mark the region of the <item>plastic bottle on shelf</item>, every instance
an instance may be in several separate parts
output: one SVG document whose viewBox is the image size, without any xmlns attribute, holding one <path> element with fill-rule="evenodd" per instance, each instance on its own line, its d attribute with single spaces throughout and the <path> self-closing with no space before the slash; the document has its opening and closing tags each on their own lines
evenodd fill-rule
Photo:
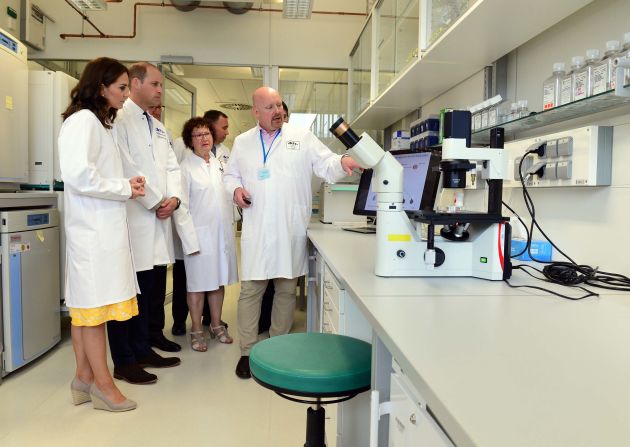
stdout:
<svg viewBox="0 0 630 447">
<path fill-rule="evenodd" d="M 562 77 L 560 85 L 560 96 L 559 105 L 564 105 L 569 103 L 573 101 L 574 80 L 576 71 L 583 67 L 585 64 L 583 56 L 573 56 L 571 62 L 571 69 Z"/>
<path fill-rule="evenodd" d="M 610 75 L 613 71 L 612 62 L 614 60 L 614 56 L 620 51 L 621 46 L 619 41 L 616 40 L 606 41 L 606 50 L 604 54 L 604 57 L 599 63 L 593 64 L 591 76 L 591 95 L 597 95 L 605 92 L 610 89 Z"/>
<path fill-rule="evenodd" d="M 518 118 L 520 118 L 525 117 L 529 115 L 528 104 L 528 100 L 519 100 L 517 103 L 517 112 Z"/>
<path fill-rule="evenodd" d="M 626 57 L 630 59 L 630 32 L 626 32 L 624 35 L 624 42 L 622 48 L 617 54 L 613 55 L 613 59 L 616 58 Z M 611 89 L 615 89 L 616 85 L 616 73 L 613 68 L 610 75 L 611 76 L 610 87 Z M 624 71 L 624 85 L 628 85 L 630 82 L 630 69 L 626 68 Z"/>
<path fill-rule="evenodd" d="M 562 62 L 557 62 L 553 64 L 552 75 L 543 82 L 543 110 L 547 110 L 558 106 L 560 102 L 560 97 L 561 81 L 565 74 L 565 64 Z"/>
<path fill-rule="evenodd" d="M 574 101 L 580 100 L 590 96 L 592 91 L 591 86 L 591 75 L 593 66 L 600 60 L 599 50 L 595 49 L 586 50 L 585 66 L 576 71 L 573 94 Z"/>
</svg>

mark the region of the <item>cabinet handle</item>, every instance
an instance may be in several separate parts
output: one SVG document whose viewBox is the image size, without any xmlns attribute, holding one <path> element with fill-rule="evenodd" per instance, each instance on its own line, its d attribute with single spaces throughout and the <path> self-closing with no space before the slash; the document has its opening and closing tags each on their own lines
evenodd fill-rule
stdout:
<svg viewBox="0 0 630 447">
<path fill-rule="evenodd" d="M 324 312 L 328 312 L 328 313 L 332 312 L 333 308 L 332 310 L 332 307 L 326 307 L 326 306 L 325 304 L 323 308 Z"/>
<path fill-rule="evenodd" d="M 331 282 L 327 280 L 324 280 L 324 287 L 329 290 L 333 288 Z"/>
</svg>

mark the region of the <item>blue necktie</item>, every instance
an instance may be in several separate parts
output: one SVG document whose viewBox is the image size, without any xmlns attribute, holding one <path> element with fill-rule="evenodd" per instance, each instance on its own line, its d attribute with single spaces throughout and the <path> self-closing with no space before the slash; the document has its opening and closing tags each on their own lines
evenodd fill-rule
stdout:
<svg viewBox="0 0 630 447">
<path fill-rule="evenodd" d="M 147 122 L 149 129 L 150 136 L 152 136 L 152 124 L 150 115 L 146 111 L 143 113 L 147 121 Z"/>
</svg>

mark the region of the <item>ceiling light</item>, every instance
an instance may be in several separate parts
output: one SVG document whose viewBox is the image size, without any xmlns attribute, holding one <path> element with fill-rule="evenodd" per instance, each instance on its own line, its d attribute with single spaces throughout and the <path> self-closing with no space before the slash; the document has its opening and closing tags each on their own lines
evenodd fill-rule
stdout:
<svg viewBox="0 0 630 447">
<path fill-rule="evenodd" d="M 80 9 L 85 10 L 107 10 L 107 5 L 104 0 L 70 0 L 70 2 Z"/>
<path fill-rule="evenodd" d="M 224 103 L 220 104 L 221 107 L 227 109 L 241 111 L 245 110 L 249 110 L 253 107 L 251 105 L 242 103 Z"/>
<path fill-rule="evenodd" d="M 312 10 L 312 0 L 284 0 L 283 7 L 283 17 L 290 19 L 306 19 L 310 18 Z"/>
</svg>

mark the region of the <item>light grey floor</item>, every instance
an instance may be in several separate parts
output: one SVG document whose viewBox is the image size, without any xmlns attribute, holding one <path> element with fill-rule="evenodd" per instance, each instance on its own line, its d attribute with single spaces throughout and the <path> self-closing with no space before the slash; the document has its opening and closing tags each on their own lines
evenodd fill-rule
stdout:
<svg viewBox="0 0 630 447">
<path fill-rule="evenodd" d="M 72 404 L 69 386 L 74 370 L 74 358 L 66 321 L 61 344 L 34 363 L 6 377 L 0 387 L 0 447 L 109 446 L 124 447 L 165 446 L 180 447 L 195 446 L 240 447 L 245 446 L 268 447 L 294 447 L 304 445 L 306 406 L 283 399 L 251 380 L 241 380 L 234 375 L 235 366 L 240 356 L 236 334 L 236 305 L 239 289 L 237 285 L 227 288 L 223 317 L 229 324 L 236 343 L 229 346 L 210 340 L 208 352 L 200 353 L 191 351 L 187 336 L 170 337 L 170 304 L 166 308 L 167 322 L 165 334 L 183 345 L 181 366 L 165 369 L 151 369 L 160 378 L 156 384 L 141 386 L 115 381 L 124 393 L 140 405 L 136 411 L 115 414 L 92 409 L 90 404 L 76 406 Z M 294 331 L 303 331 L 305 327 L 305 313 L 297 311 Z"/>
</svg>

